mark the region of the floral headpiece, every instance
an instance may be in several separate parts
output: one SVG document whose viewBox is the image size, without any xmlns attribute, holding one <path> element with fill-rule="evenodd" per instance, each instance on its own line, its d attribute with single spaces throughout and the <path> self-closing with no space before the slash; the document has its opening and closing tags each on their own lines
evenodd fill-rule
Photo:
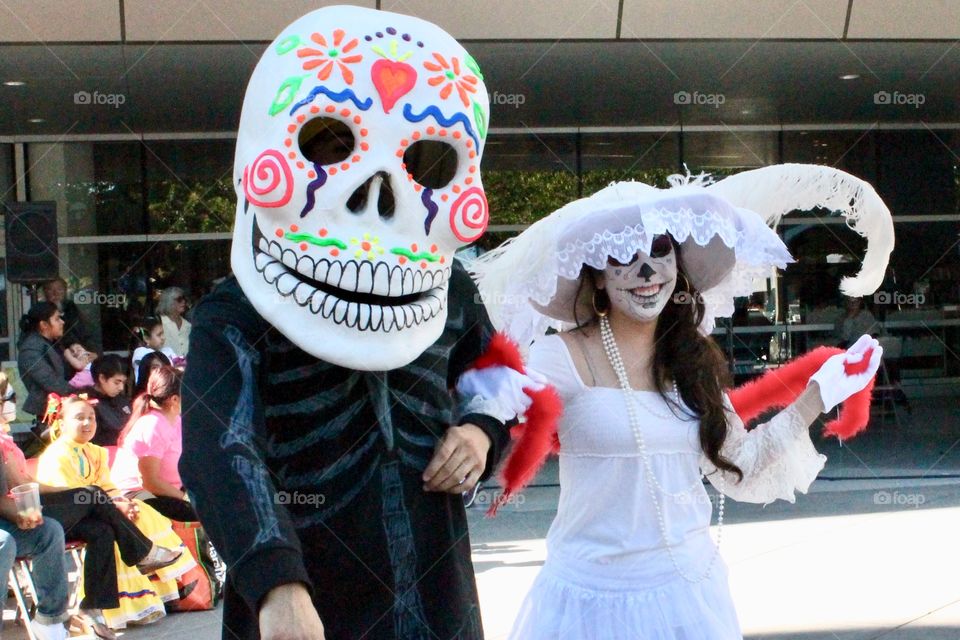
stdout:
<svg viewBox="0 0 960 640">
<path fill-rule="evenodd" d="M 63 404 L 65 400 L 75 398 L 83 401 L 92 406 L 96 406 L 99 401 L 94 398 L 90 398 L 87 393 L 73 394 L 66 396 L 61 396 L 55 393 L 50 393 L 48 396 L 47 406 L 42 421 L 50 427 L 53 439 L 59 438 L 61 430 Z"/>
</svg>

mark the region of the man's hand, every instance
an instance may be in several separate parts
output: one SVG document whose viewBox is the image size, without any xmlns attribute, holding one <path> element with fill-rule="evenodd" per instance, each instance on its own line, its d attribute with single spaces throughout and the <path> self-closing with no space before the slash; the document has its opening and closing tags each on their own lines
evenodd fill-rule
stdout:
<svg viewBox="0 0 960 640">
<path fill-rule="evenodd" d="M 472 490 L 485 469 L 487 453 L 491 445 L 490 438 L 477 426 L 470 423 L 449 428 L 437 446 L 435 453 L 423 475 L 424 491 L 440 491 L 454 494 L 458 494 Z"/>
<path fill-rule="evenodd" d="M 325 640 L 324 632 L 322 624 L 305 586 L 299 582 L 282 585 L 271 590 L 264 599 L 258 615 L 261 640 Z"/>
</svg>

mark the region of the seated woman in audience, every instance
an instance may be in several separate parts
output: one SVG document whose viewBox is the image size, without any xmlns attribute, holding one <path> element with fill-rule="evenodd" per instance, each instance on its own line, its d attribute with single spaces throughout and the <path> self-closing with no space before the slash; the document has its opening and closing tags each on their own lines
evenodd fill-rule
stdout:
<svg viewBox="0 0 960 640">
<path fill-rule="evenodd" d="M 134 382 L 138 384 L 140 379 L 138 369 L 143 358 L 149 354 L 159 352 L 166 356 L 172 365 L 178 358 L 174 350 L 165 345 L 164 323 L 157 317 L 148 317 L 143 320 L 140 325 L 134 329 L 134 346 L 132 350 L 131 361 L 135 375 Z"/>
<path fill-rule="evenodd" d="M 187 303 L 184 291 L 178 287 L 168 287 L 162 291 L 157 306 L 157 312 L 163 323 L 168 345 L 180 356 L 187 357 L 191 324 L 184 316 L 187 310 Z M 175 367 L 179 363 L 174 362 Z"/>
<path fill-rule="evenodd" d="M 97 424 L 92 443 L 101 446 L 114 446 L 131 413 L 130 402 L 124 391 L 128 377 L 125 359 L 115 354 L 107 354 L 93 363 L 91 370 L 94 385 L 86 390 L 89 396 L 97 401 L 94 406 Z"/>
<path fill-rule="evenodd" d="M 154 351 L 145 355 L 140 362 L 135 372 L 135 381 L 134 390 L 132 396 L 136 398 L 146 391 L 146 386 L 151 373 L 162 366 L 171 366 L 172 362 L 166 355 L 161 352 Z"/>
<path fill-rule="evenodd" d="M 183 553 L 182 548 L 172 549 L 156 545 L 129 522 L 133 503 L 122 504 L 123 512 L 102 489 L 94 486 L 70 489 L 59 488 L 40 483 L 41 504 L 44 514 L 60 522 L 68 540 L 80 540 L 86 544 L 83 574 L 85 593 L 80 603 L 80 612 L 74 622 L 99 638 L 112 639 L 116 637 L 105 623 L 102 610 L 118 608 L 119 604 L 117 569 L 114 559 L 114 544 L 118 545 L 123 564 L 134 567 L 143 575 L 150 575 L 177 562 Z M 7 434 L 0 434 L 0 452 L 3 456 L 5 479 L 10 487 L 36 481 L 27 468 L 26 461 L 22 452 Z"/>
<path fill-rule="evenodd" d="M 196 521 L 197 517 L 181 482 L 178 465 L 182 449 L 182 433 L 180 413 L 182 372 L 171 366 L 162 366 L 150 373 L 145 391 L 135 398 L 130 419 L 118 440 L 118 449 L 113 469 L 113 480 L 127 496 L 142 500 L 170 519 L 181 521 Z"/>
<path fill-rule="evenodd" d="M 123 498 L 111 479 L 107 451 L 91 442 L 97 430 L 97 422 L 93 404 L 81 395 L 59 399 L 59 408 L 51 412 L 50 420 L 55 439 L 40 457 L 36 480 L 52 487 L 74 488 L 97 486 L 110 496 L 116 506 L 155 544 L 184 551 L 179 537 L 173 532 L 170 521 L 145 504 Z M 189 553 L 184 553 L 173 563 L 156 571 L 151 579 L 123 562 L 119 549 L 115 545 L 114 550 L 119 607 L 102 609 L 105 625 L 112 629 L 124 629 L 128 623 L 147 624 L 165 616 L 164 602 L 179 599 L 177 579 L 197 565 Z"/>
</svg>

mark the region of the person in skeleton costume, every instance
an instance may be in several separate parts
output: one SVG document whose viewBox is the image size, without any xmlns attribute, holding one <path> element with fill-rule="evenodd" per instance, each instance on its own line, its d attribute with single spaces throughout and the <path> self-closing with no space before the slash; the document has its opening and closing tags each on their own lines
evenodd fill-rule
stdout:
<svg viewBox="0 0 960 640">
<path fill-rule="evenodd" d="M 478 171 L 488 119 L 488 96 L 477 63 L 452 37 L 423 19 L 339 5 L 314 11 L 291 24 L 270 44 L 250 78 L 241 115 L 234 172 L 238 201 L 232 251 L 233 275 L 196 307 L 184 388 L 182 476 L 206 530 L 229 567 L 224 616 L 224 638 L 274 637 L 281 628 L 290 637 L 341 639 L 480 639 L 482 632 L 462 495 L 493 469 L 509 439 L 506 416 L 491 415 L 484 396 L 454 393 L 458 379 L 488 348 L 493 332 L 469 275 L 454 258 L 455 250 L 477 239 L 487 226 L 488 208 Z"/>
<path fill-rule="evenodd" d="M 662 190 L 639 183 L 617 183 L 560 209 L 471 266 L 494 323 L 524 345 L 535 339 L 529 353 L 529 377 L 543 376 L 561 396 L 565 409 L 561 421 L 523 427 L 503 471 L 507 497 L 529 481 L 550 450 L 559 451 L 561 492 L 558 512 L 547 537 L 547 559 L 522 607 L 511 637 L 520 640 L 651 638 L 665 640 L 729 640 L 742 637 L 727 583 L 727 570 L 709 533 L 712 509 L 703 476 L 719 491 L 719 540 L 726 496 L 749 502 L 794 501 L 794 491 L 805 492 L 826 462 L 810 442 L 809 427 L 818 415 L 844 403 L 839 419 L 826 424 L 828 433 L 847 438 L 867 425 L 870 389 L 882 352 L 876 340 L 864 335 L 847 351 L 823 347 L 740 389 L 726 389 L 726 359 L 709 338 L 716 317 L 732 314 L 734 297 L 751 294 L 754 280 L 793 260 L 771 227 L 787 211 L 820 207 L 843 212 L 852 228 L 870 239 L 863 271 L 841 285 L 847 295 L 863 295 L 879 287 L 894 240 L 890 213 L 868 183 L 827 167 L 785 165 L 744 172 L 711 185 L 706 177 L 671 177 L 672 188 Z M 774 406 L 783 410 L 748 432 L 745 422 Z M 544 336 L 547 326 L 561 333 Z"/>
</svg>

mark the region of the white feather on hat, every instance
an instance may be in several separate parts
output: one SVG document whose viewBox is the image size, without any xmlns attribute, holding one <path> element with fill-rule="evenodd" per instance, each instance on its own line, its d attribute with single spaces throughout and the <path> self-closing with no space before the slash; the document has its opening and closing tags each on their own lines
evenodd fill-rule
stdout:
<svg viewBox="0 0 960 640">
<path fill-rule="evenodd" d="M 580 284 L 583 265 L 603 270 L 609 256 L 625 262 L 639 251 L 648 252 L 653 236 L 668 232 L 680 245 L 681 259 L 694 287 L 702 294 L 706 314 L 699 330 L 706 334 L 713 330 L 716 317 L 732 315 L 734 298 L 752 293 L 756 279 L 769 277 L 771 269 L 792 262 L 789 252 L 772 229 L 787 212 L 822 207 L 842 212 L 852 228 L 868 238 L 868 247 L 863 269 L 857 277 L 843 281 L 842 290 L 849 295 L 865 295 L 879 287 L 894 240 L 889 211 L 869 184 L 839 170 L 819 166 L 791 164 L 746 171 L 710 185 L 708 176 L 670 176 L 670 189 L 660 189 L 638 182 L 614 183 L 591 196 L 572 202 L 542 219 L 511 240 L 468 264 L 494 325 L 524 346 L 550 328 L 565 329 L 572 325 L 575 307 L 579 322 L 592 318 L 591 288 Z"/>
<path fill-rule="evenodd" d="M 845 218 L 849 227 L 867 239 L 868 243 L 861 270 L 856 276 L 844 278 L 840 285 L 841 293 L 851 297 L 870 295 L 882 284 L 890 254 L 894 247 L 894 229 L 890 211 L 869 183 L 850 174 L 827 166 L 800 164 L 781 164 L 738 173 L 706 187 L 708 191 L 719 195 L 736 206 L 754 211 L 760 215 L 769 226 L 776 227 L 783 216 L 794 210 L 806 211 L 818 208 L 841 213 Z"/>
</svg>

